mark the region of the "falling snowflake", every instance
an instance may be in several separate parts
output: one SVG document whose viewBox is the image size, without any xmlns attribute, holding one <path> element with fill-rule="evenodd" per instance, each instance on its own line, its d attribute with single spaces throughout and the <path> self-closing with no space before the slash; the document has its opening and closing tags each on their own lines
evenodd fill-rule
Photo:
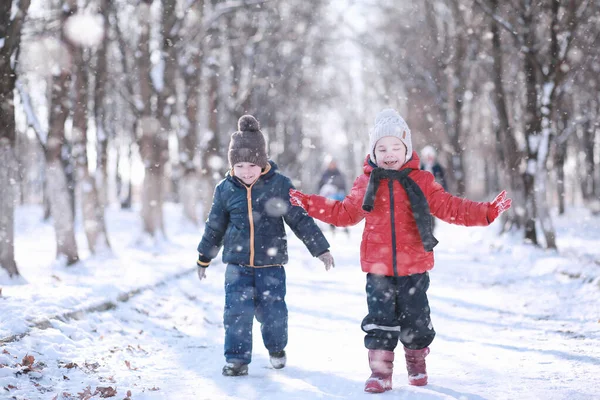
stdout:
<svg viewBox="0 0 600 400">
<path fill-rule="evenodd" d="M 265 204 L 265 211 L 269 216 L 274 217 L 280 217 L 284 215 L 288 210 L 288 206 L 287 202 L 280 198 L 275 197 L 268 200 Z"/>
<path fill-rule="evenodd" d="M 102 18 L 100 15 L 85 14 L 76 14 L 66 20 L 64 27 L 64 32 L 69 41 L 76 45 L 83 47 L 94 47 L 100 44 L 104 37 L 104 30 Z"/>
</svg>

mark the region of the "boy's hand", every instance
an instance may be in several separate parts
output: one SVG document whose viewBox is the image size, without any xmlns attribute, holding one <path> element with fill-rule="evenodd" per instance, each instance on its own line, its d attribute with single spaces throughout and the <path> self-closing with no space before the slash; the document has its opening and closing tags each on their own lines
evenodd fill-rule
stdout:
<svg viewBox="0 0 600 400">
<path fill-rule="evenodd" d="M 507 210 L 511 207 L 512 199 L 506 197 L 506 191 L 502 191 L 490 204 L 488 208 L 487 215 L 488 222 L 491 223 L 503 212 Z"/>
<path fill-rule="evenodd" d="M 326 271 L 327 271 L 333 267 L 335 267 L 335 263 L 333 257 L 329 251 L 326 252 L 318 256 L 317 258 L 324 263 Z"/>
<path fill-rule="evenodd" d="M 197 272 L 199 280 L 202 280 L 206 278 L 206 267 L 197 266 Z"/>
<path fill-rule="evenodd" d="M 290 201 L 293 206 L 298 206 L 302 208 L 307 211 L 309 207 L 310 197 L 310 196 L 303 193 L 299 191 L 294 189 L 290 189 L 289 193 L 290 195 Z"/>
</svg>

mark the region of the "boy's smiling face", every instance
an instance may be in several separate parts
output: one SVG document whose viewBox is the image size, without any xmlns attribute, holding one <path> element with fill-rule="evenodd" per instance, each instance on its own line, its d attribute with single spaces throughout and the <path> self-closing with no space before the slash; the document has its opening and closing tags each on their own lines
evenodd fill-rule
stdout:
<svg viewBox="0 0 600 400">
<path fill-rule="evenodd" d="M 233 168 L 235 176 L 242 180 L 245 184 L 250 185 L 256 181 L 259 177 L 262 171 L 261 167 L 255 164 L 247 162 L 241 162 L 235 164 Z"/>
<path fill-rule="evenodd" d="M 403 142 L 397 136 L 386 136 L 377 141 L 374 151 L 377 166 L 381 168 L 393 170 L 398 170 L 406 163 L 406 152 L 407 150 Z"/>
</svg>

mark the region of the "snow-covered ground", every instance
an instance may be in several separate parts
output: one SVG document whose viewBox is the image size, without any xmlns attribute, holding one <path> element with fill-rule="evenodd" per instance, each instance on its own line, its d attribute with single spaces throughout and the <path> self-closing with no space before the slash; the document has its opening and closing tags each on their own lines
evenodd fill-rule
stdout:
<svg viewBox="0 0 600 400">
<path fill-rule="evenodd" d="M 41 208 L 19 207 L 17 215 L 16 259 L 24 279 L 15 283 L 0 272 L 0 399 L 96 399 L 113 395 L 117 399 L 355 399 L 387 398 L 424 400 L 451 399 L 574 399 L 600 399 L 600 217 L 592 217 L 584 210 L 571 210 L 567 215 L 556 219 L 559 253 L 523 246 L 518 236 L 497 237 L 498 225 L 487 228 L 465 228 L 439 223 L 437 228 L 436 267 L 431 274 L 430 302 L 437 335 L 427 359 L 430 384 L 423 388 L 408 387 L 402 353 L 398 352 L 394 377 L 394 390 L 380 395 L 365 394 L 362 387 L 369 373 L 360 323 L 366 312 L 365 278 L 358 265 L 360 226 L 352 229 L 348 238 L 341 230 L 334 237 L 328 232 L 337 267 L 327 273 L 294 236 L 290 238 L 291 261 L 287 267 L 290 322 L 288 365 L 282 371 L 271 368 L 256 325 L 253 358 L 248 377 L 222 377 L 223 328 L 222 323 L 224 266 L 218 261 L 209 268 L 207 281 L 198 282 L 194 267 L 200 231 L 181 222 L 179 207 L 167 205 L 168 240 L 155 245 L 137 240 L 138 214 L 111 208 L 106 215 L 114 254 L 86 255 L 84 236 L 78 236 L 83 262 L 70 268 L 54 261 L 54 234 L 52 226 L 41 222 Z"/>
</svg>

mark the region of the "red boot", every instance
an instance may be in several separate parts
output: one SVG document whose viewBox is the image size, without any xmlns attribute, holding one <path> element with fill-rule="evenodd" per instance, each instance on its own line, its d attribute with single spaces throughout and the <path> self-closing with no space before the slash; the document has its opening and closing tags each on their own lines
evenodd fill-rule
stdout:
<svg viewBox="0 0 600 400">
<path fill-rule="evenodd" d="M 365 384 L 365 392 L 374 393 L 381 393 L 392 389 L 392 378 L 394 355 L 393 351 L 379 350 L 369 350 L 369 363 L 372 373 L 371 375 Z"/>
<path fill-rule="evenodd" d="M 405 347 L 405 353 L 408 375 L 408 381 L 410 385 L 419 386 L 423 386 L 427 385 L 428 377 L 426 369 L 425 357 L 431 352 L 428 347 L 416 350 L 412 350 Z"/>
</svg>

